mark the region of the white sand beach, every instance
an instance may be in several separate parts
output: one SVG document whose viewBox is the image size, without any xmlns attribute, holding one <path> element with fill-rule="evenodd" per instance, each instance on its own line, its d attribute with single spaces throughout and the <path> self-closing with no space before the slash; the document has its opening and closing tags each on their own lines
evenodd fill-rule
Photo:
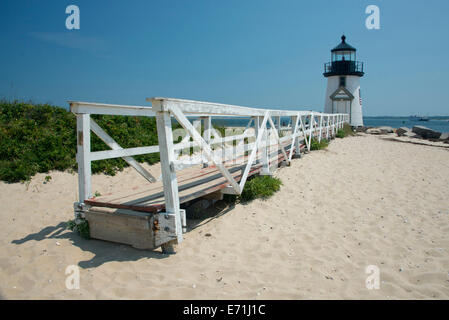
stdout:
<svg viewBox="0 0 449 320">
<path fill-rule="evenodd" d="M 37 174 L 29 184 L 7 184 L 0 181 L 0 296 L 6 299 L 449 299 L 449 149 L 387 140 L 385 135 L 375 136 L 360 134 L 355 137 L 333 140 L 327 150 L 315 151 L 293 160 L 291 166 L 280 169 L 275 173 L 283 182 L 282 189 L 267 201 L 257 200 L 230 208 L 224 208 L 219 216 L 201 221 L 189 221 L 189 230 L 175 255 L 163 255 L 159 249 L 154 251 L 137 250 L 129 246 L 96 240 L 85 240 L 65 228 L 65 222 L 73 218 L 73 204 L 77 199 L 77 174 L 64 172 L 50 172 L 52 180 L 44 185 L 45 174 Z M 105 194 L 115 187 L 125 186 L 132 181 L 145 181 L 129 168 L 113 177 L 100 175 L 93 176 L 93 190 Z M 70 290 L 65 287 L 67 265 L 77 265 L 80 271 L 80 289 Z M 370 265 L 378 266 L 380 273 L 380 289 L 367 290 L 365 268 Z"/>
</svg>

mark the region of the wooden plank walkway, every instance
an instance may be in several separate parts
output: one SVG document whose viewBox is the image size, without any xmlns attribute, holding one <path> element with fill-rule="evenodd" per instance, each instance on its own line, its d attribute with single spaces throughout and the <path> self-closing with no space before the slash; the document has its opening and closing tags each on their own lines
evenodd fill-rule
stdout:
<svg viewBox="0 0 449 320">
<path fill-rule="evenodd" d="M 85 200 L 85 203 L 93 207 L 97 207 L 134 210 L 134 211 L 155 213 L 165 210 L 163 184 L 162 180 L 151 184 L 143 184 L 125 191 L 118 193 L 95 197 Z M 178 180 L 179 200 L 181 204 L 207 195 L 225 188 L 230 184 L 226 179 L 219 171 L 216 166 L 211 166 L 204 168 L 200 165 L 196 165 L 177 172 Z M 229 171 L 234 179 L 239 182 L 241 178 L 247 162 L 248 156 L 245 156 L 243 162 L 239 164 L 224 164 Z M 248 176 L 251 176 L 259 173 L 263 165 L 259 162 L 252 166 Z M 285 159 L 283 153 L 277 150 L 277 154 L 271 157 L 271 161 L 276 160 L 276 156 L 279 164 Z M 306 145 L 300 145 L 302 149 Z"/>
</svg>

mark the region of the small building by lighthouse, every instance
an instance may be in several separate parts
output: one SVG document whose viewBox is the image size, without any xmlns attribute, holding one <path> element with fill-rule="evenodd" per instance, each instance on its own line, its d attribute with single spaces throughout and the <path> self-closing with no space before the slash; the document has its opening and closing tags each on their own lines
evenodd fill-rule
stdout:
<svg viewBox="0 0 449 320">
<path fill-rule="evenodd" d="M 331 62 L 325 63 L 323 76 L 328 79 L 325 100 L 325 113 L 345 113 L 349 114 L 350 121 L 350 125 L 354 127 L 363 126 L 362 105 L 360 90 L 360 77 L 364 76 L 363 67 L 363 63 L 356 60 L 356 49 L 346 42 L 346 38 L 343 34 L 340 44 L 331 50 Z"/>
</svg>

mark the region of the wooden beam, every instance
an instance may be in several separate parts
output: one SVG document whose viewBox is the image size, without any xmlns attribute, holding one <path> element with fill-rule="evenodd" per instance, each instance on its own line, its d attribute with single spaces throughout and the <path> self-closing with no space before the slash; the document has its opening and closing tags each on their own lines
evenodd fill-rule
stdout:
<svg viewBox="0 0 449 320">
<path fill-rule="evenodd" d="M 164 191 L 165 208 L 167 214 L 173 214 L 175 217 L 176 233 L 176 237 L 178 244 L 182 242 L 183 238 L 182 233 L 182 225 L 179 200 L 178 191 L 178 184 L 174 164 L 175 158 L 173 146 L 173 140 L 171 120 L 170 114 L 167 112 L 156 112 L 156 119 L 159 145 L 160 149 L 160 158 Z"/>
<path fill-rule="evenodd" d="M 91 150 L 90 141 L 90 114 L 76 114 L 77 124 L 77 153 L 76 157 L 78 166 L 78 175 L 79 197 L 79 202 L 82 203 L 86 200 L 92 197 L 91 182 L 91 169 L 90 148 Z"/>
<path fill-rule="evenodd" d="M 185 114 L 189 114 L 218 115 L 222 115 L 224 114 L 232 116 L 264 116 L 267 109 L 252 108 L 232 105 L 221 104 L 208 102 L 188 100 L 168 98 L 158 97 L 153 98 L 147 98 L 147 101 L 154 103 L 160 108 L 164 108 L 168 110 L 171 106 L 176 106 Z M 272 116 L 292 116 L 299 112 L 303 114 L 307 114 L 311 111 L 298 111 L 276 110 L 269 110 Z M 154 111 L 157 111 L 154 106 L 153 107 Z M 157 104 L 157 102 L 161 102 L 165 102 Z"/>
</svg>

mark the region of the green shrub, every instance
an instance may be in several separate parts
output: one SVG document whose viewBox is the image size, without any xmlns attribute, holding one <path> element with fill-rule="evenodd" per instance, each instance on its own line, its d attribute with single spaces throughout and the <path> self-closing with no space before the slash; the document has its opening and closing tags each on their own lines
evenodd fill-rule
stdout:
<svg viewBox="0 0 449 320">
<path fill-rule="evenodd" d="M 34 105 L 29 103 L 0 101 L 0 179 L 10 183 L 28 180 L 36 173 L 45 173 L 51 170 L 77 169 L 76 158 L 76 120 L 75 115 L 63 108 L 47 105 Z M 93 119 L 124 148 L 153 145 L 158 145 L 156 124 L 154 118 L 100 115 L 92 115 Z M 113 175 L 129 165 L 120 158 L 92 162 L 92 172 Z M 91 137 L 91 151 L 97 151 L 110 149 L 92 132 Z M 138 161 L 153 164 L 159 161 L 159 153 L 140 155 L 133 157 Z"/>
<path fill-rule="evenodd" d="M 257 176 L 247 181 L 242 192 L 240 196 L 241 200 L 245 201 L 249 201 L 254 199 L 259 198 L 265 199 L 271 196 L 280 189 L 282 182 L 279 178 L 263 175 L 265 176 Z"/>
<path fill-rule="evenodd" d="M 344 123 L 343 128 L 338 130 L 337 134 L 336 135 L 337 138 L 343 138 L 349 136 L 353 136 L 354 134 L 354 132 L 351 127 L 348 123 Z"/>
<path fill-rule="evenodd" d="M 339 129 L 337 132 L 336 137 L 338 138 L 342 138 L 346 137 L 346 134 L 344 130 L 343 129 Z"/>
<path fill-rule="evenodd" d="M 321 139 L 320 143 L 318 140 L 319 139 L 313 138 L 311 139 L 310 150 L 319 150 L 324 149 L 328 147 L 329 143 L 326 139 Z"/>
<path fill-rule="evenodd" d="M 80 236 L 86 239 L 90 239 L 90 232 L 89 225 L 87 220 L 80 217 L 78 223 L 75 222 L 75 220 L 70 220 L 68 221 L 66 226 L 68 230 L 74 231 L 78 232 Z"/>
</svg>

